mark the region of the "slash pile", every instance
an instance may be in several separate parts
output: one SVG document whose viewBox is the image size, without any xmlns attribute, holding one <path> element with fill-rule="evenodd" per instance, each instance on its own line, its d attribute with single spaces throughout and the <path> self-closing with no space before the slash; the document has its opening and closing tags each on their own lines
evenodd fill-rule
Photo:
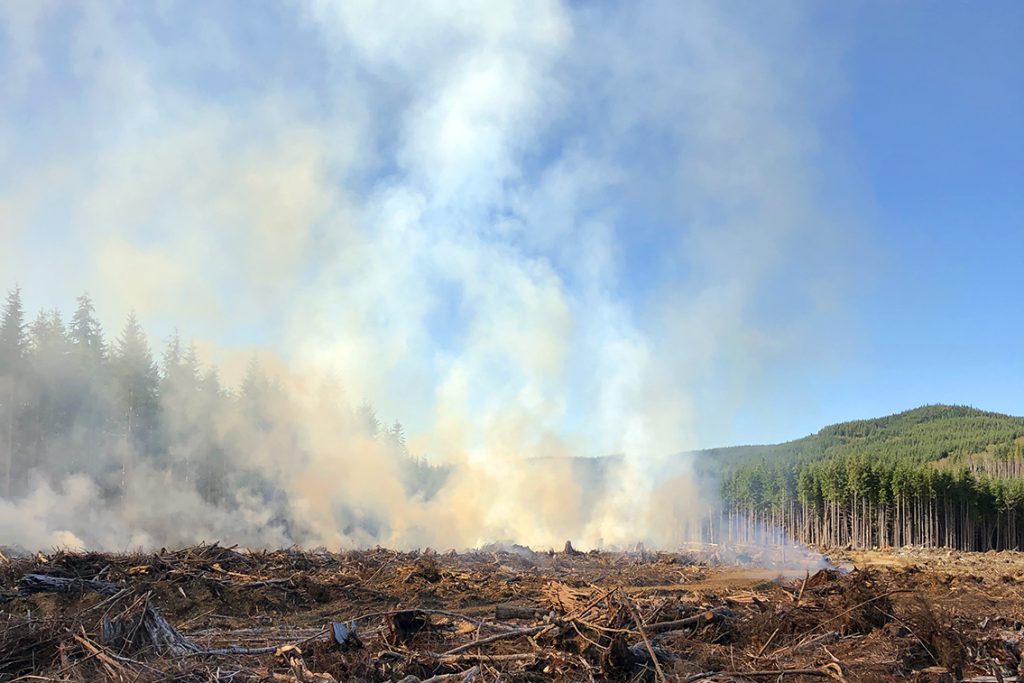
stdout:
<svg viewBox="0 0 1024 683">
<path fill-rule="evenodd" d="M 721 551 L 677 553 L 580 553 L 567 544 L 563 552 L 538 553 L 516 546 L 464 553 L 398 552 L 382 549 L 336 553 L 321 551 L 244 551 L 212 544 L 149 554 L 56 553 L 26 557 L 0 555 L 0 681 L 275 681 L 295 683 L 342 681 L 710 681 L 1017 681 L 1024 652 L 1024 559 L 1013 553 L 953 557 L 921 553 L 880 564 L 862 556 L 852 571 L 741 567 L 714 563 Z"/>
</svg>

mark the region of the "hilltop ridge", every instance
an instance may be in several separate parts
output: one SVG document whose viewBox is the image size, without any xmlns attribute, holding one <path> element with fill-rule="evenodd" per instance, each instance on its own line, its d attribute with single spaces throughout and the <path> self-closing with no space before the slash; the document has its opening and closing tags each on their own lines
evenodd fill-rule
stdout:
<svg viewBox="0 0 1024 683">
<path fill-rule="evenodd" d="M 944 458 L 954 454 L 977 453 L 990 446 L 1010 446 L 1014 440 L 1024 434 L 1024 417 L 1017 417 L 960 405 L 932 404 L 881 417 L 854 420 L 827 425 L 814 434 L 777 444 L 745 445 L 707 449 L 698 452 L 712 457 L 722 465 L 733 466 L 761 459 L 790 458 L 800 463 L 837 456 L 868 455 L 907 458 L 917 463 Z"/>
</svg>

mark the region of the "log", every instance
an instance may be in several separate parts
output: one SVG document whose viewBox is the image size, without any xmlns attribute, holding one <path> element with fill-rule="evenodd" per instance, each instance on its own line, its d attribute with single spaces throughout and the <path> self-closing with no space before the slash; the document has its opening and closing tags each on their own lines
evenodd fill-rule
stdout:
<svg viewBox="0 0 1024 683">
<path fill-rule="evenodd" d="M 203 652 L 201 648 L 179 633 L 147 600 L 139 610 L 132 608 L 117 617 L 111 618 L 107 616 L 103 618 L 101 630 L 103 645 L 123 651 L 136 651 L 150 647 L 161 653 L 167 653 L 178 656 Z"/>
<path fill-rule="evenodd" d="M 92 591 L 105 595 L 111 596 L 119 592 L 121 588 L 115 584 L 101 581 L 60 577 L 41 574 L 27 574 L 18 581 L 23 589 L 30 593 L 45 592 L 62 592 L 66 593 Z"/>
<path fill-rule="evenodd" d="M 677 620 L 650 624 L 646 626 L 648 633 L 661 633 L 679 630 L 711 623 L 717 620 L 720 620 L 731 615 L 731 611 L 720 609 L 705 611 L 697 615 Z"/>
</svg>

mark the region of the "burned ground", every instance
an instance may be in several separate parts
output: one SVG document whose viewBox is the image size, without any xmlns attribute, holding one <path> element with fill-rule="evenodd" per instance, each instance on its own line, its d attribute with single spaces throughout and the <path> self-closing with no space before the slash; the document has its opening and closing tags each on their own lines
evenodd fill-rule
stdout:
<svg viewBox="0 0 1024 683">
<path fill-rule="evenodd" d="M 241 681 L 528 681 L 559 680 L 774 681 L 1017 680 L 1024 630 L 1024 557 L 1020 554 L 877 553 L 834 558 L 843 567 L 804 572 L 772 566 L 777 557 L 751 557 L 765 566 L 739 567 L 714 550 L 688 553 L 537 553 L 521 548 L 454 554 L 376 550 L 336 553 L 289 550 L 265 552 L 205 545 L 149 554 L 56 553 L 29 557 L 0 557 L 0 680 Z"/>
</svg>

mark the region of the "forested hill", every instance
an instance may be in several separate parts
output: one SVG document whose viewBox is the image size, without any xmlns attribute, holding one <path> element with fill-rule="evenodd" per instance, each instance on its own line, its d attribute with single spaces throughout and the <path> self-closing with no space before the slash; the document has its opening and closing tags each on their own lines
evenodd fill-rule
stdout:
<svg viewBox="0 0 1024 683">
<path fill-rule="evenodd" d="M 835 424 L 807 437 L 778 445 L 735 447 L 705 451 L 706 462 L 714 464 L 723 474 L 723 494 L 732 516 L 745 518 L 750 527 L 779 527 L 803 541 L 823 545 L 875 546 L 913 544 L 977 549 L 1024 547 L 1024 419 L 962 406 L 931 405 L 886 417 Z"/>
<path fill-rule="evenodd" d="M 884 417 L 845 422 L 825 427 L 815 434 L 796 440 L 779 444 L 729 447 L 704 451 L 707 456 L 725 465 L 739 465 L 766 460 L 780 459 L 792 464 L 802 464 L 833 457 L 869 456 L 873 458 L 893 458 L 919 464 L 959 455 L 980 453 L 989 448 L 1004 456 L 1013 450 L 1015 440 L 1024 435 L 1024 417 L 1015 417 L 964 406 L 930 405 Z"/>
</svg>

